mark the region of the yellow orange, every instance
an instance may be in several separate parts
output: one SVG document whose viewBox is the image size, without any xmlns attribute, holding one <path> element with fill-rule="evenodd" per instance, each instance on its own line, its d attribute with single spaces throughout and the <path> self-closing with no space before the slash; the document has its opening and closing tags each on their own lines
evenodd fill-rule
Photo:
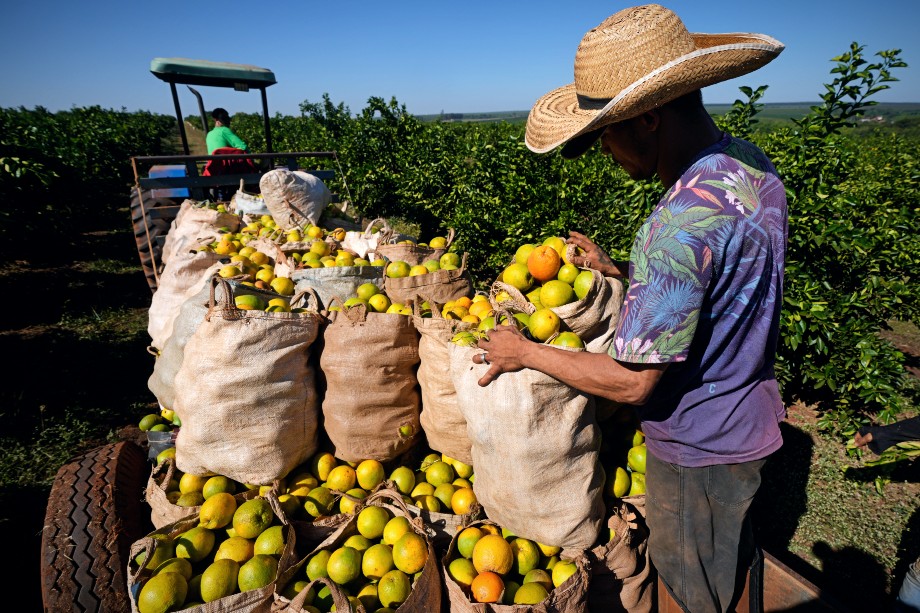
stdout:
<svg viewBox="0 0 920 613">
<path fill-rule="evenodd" d="M 508 573 L 513 568 L 515 556 L 509 543 L 500 536 L 489 534 L 481 538 L 474 546 L 472 560 L 477 571 L 481 573 L 491 571 L 503 575 Z"/>
</svg>

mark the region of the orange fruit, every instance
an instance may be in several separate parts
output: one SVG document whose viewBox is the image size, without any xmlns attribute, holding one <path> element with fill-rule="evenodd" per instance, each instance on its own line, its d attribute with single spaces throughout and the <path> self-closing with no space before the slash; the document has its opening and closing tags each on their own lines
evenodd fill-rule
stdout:
<svg viewBox="0 0 920 613">
<path fill-rule="evenodd" d="M 543 601 L 548 595 L 548 591 L 546 587 L 539 583 L 532 582 L 523 584 L 516 592 L 513 601 L 515 605 L 534 605 Z"/>
<path fill-rule="evenodd" d="M 361 562 L 362 572 L 366 578 L 375 581 L 380 579 L 388 572 L 394 568 L 392 552 L 389 546 L 382 544 L 377 544 L 371 546 L 364 554 Z"/>
<path fill-rule="evenodd" d="M 571 285 L 573 284 L 581 270 L 573 264 L 568 263 L 561 266 L 561 267 L 557 274 L 557 279 Z"/>
<path fill-rule="evenodd" d="M 604 488 L 604 493 L 609 497 L 620 498 L 626 495 L 629 491 L 631 484 L 630 474 L 624 468 L 617 466 L 609 471 Z"/>
<path fill-rule="evenodd" d="M 463 296 L 455 300 L 454 305 L 460 307 L 464 307 L 462 308 L 468 309 L 472 304 L 472 299 L 466 296 Z"/>
<path fill-rule="evenodd" d="M 403 535 L 393 546 L 393 561 L 396 568 L 409 575 L 413 575 L 423 569 L 428 557 L 428 547 L 424 538 L 417 534 L 410 531 Z"/>
<path fill-rule="evenodd" d="M 547 308 L 536 310 L 529 318 L 528 328 L 532 336 L 539 341 L 544 342 L 558 332 L 561 325 L 561 320 L 553 311 Z"/>
<path fill-rule="evenodd" d="M 537 567 L 540 561 L 541 553 L 535 542 L 524 538 L 515 538 L 510 544 L 515 558 L 514 563 L 514 571 L 518 574 L 523 576 Z"/>
<path fill-rule="evenodd" d="M 470 512 L 472 504 L 478 501 L 473 490 L 469 488 L 459 488 L 452 494 L 450 502 L 450 506 L 454 513 L 458 515 L 463 515 Z"/>
<path fill-rule="evenodd" d="M 645 444 L 644 444 L 634 446 L 628 451 L 627 462 L 630 469 L 635 473 L 645 473 L 646 467 L 647 448 Z"/>
<path fill-rule="evenodd" d="M 483 524 L 478 527 L 482 530 L 484 534 L 489 534 L 493 535 L 502 536 L 502 530 L 497 526 L 490 524 Z"/>
<path fill-rule="evenodd" d="M 388 572 L 380 579 L 377 585 L 377 592 L 379 601 L 384 607 L 388 607 L 394 609 L 407 600 L 411 591 L 411 579 L 407 574 L 397 569 Z"/>
<path fill-rule="evenodd" d="M 470 560 L 461 557 L 451 561 L 446 570 L 448 574 L 465 592 L 469 592 L 473 581 L 477 574 Z"/>
<path fill-rule="evenodd" d="M 486 300 L 481 300 L 479 301 L 475 301 L 468 309 L 469 314 L 475 316 L 481 320 L 484 317 L 491 315 L 493 311 L 491 304 Z"/>
<path fill-rule="evenodd" d="M 371 490 L 382 482 L 385 476 L 384 466 L 379 461 L 370 459 L 361 462 L 356 469 L 356 475 L 357 481 L 361 488 L 367 490 Z"/>
<path fill-rule="evenodd" d="M 394 261 L 386 266 L 385 271 L 386 276 L 392 278 L 401 278 L 409 276 L 411 266 L 407 263 L 403 261 Z"/>
<path fill-rule="evenodd" d="M 553 279 L 543 284 L 541 288 L 539 299 L 543 307 L 550 308 L 558 307 L 575 301 L 576 296 L 572 286 L 562 281 Z"/>
<path fill-rule="evenodd" d="M 485 534 L 479 527 L 467 527 L 461 531 L 457 538 L 457 550 L 463 557 L 468 559 L 472 557 L 473 550 L 476 544 Z"/>
<path fill-rule="evenodd" d="M 343 546 L 332 553 L 329 558 L 327 564 L 327 571 L 329 579 L 341 585 L 344 585 L 356 579 L 361 575 L 362 567 L 362 553 L 348 546 Z"/>
<path fill-rule="evenodd" d="M 590 290 L 593 284 L 594 279 L 593 274 L 590 270 L 584 270 L 578 274 L 573 284 L 573 288 L 578 299 L 580 300 L 584 298 Z"/>
<path fill-rule="evenodd" d="M 510 544 L 501 536 L 489 534 L 481 538 L 474 546 L 472 559 L 476 570 L 481 573 L 489 571 L 504 575 L 512 569 L 515 557 Z"/>
<path fill-rule="evenodd" d="M 584 348 L 584 343 L 578 335 L 572 332 L 562 332 L 550 342 L 551 345 L 575 348 Z"/>
<path fill-rule="evenodd" d="M 564 239 L 560 237 L 550 237 L 546 238 L 542 244 L 544 246 L 549 246 L 553 248 L 562 259 L 565 255 L 567 247 L 566 243 Z"/>
<path fill-rule="evenodd" d="M 534 279 L 541 283 L 555 279 L 561 266 L 561 258 L 558 252 L 552 247 L 544 245 L 535 248 L 528 258 L 527 263 L 527 268 Z"/>
<path fill-rule="evenodd" d="M 542 569 L 533 569 L 525 574 L 522 586 L 531 583 L 537 583 L 542 585 L 548 590 L 553 589 L 553 585 L 551 575 L 546 571 Z"/>
<path fill-rule="evenodd" d="M 514 258 L 516 263 L 522 264 L 526 264 L 528 258 L 531 253 L 535 248 L 535 245 L 529 243 L 520 246 L 516 251 Z"/>
<path fill-rule="evenodd" d="M 513 263 L 506 268 L 502 275 L 502 281 L 514 287 L 520 291 L 525 292 L 532 286 L 534 278 L 527 265 L 518 263 Z"/>
<path fill-rule="evenodd" d="M 489 571 L 479 573 L 473 580 L 470 587 L 472 597 L 476 602 L 485 603 L 498 602 L 501 598 L 504 588 L 504 583 L 501 577 L 497 574 Z"/>
</svg>

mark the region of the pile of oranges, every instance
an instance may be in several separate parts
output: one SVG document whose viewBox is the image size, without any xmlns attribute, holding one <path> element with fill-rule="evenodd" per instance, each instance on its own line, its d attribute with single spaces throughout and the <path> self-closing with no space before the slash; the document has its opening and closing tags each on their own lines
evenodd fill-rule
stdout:
<svg viewBox="0 0 920 613">
<path fill-rule="evenodd" d="M 561 548 L 542 544 L 516 535 L 490 522 L 479 522 L 461 531 L 455 538 L 452 549 L 455 554 L 446 569 L 448 575 L 474 602 L 487 603 L 532 605 L 542 602 L 554 588 L 558 587 L 578 571 L 575 562 L 560 559 Z"/>
</svg>

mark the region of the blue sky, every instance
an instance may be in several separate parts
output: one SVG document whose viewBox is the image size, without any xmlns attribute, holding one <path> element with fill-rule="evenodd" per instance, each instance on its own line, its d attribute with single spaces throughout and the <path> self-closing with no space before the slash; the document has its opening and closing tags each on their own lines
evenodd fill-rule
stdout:
<svg viewBox="0 0 920 613">
<path fill-rule="evenodd" d="M 371 96 L 394 97 L 415 114 L 527 110 L 541 94 L 573 80 L 574 55 L 581 36 L 613 12 L 636 3 L 589 0 L 554 1 L 378 2 L 241 2 L 234 0 L 213 3 L 108 1 L 71 2 L 38 0 L 6 4 L 0 33 L 0 56 L 4 65 L 0 107 L 43 106 L 53 111 L 82 106 L 174 113 L 168 86 L 148 73 L 153 57 L 181 57 L 250 64 L 271 69 L 279 82 L 267 90 L 271 113 L 296 114 L 302 100 L 319 101 L 325 92 L 357 113 Z M 678 13 L 692 32 L 762 32 L 783 41 L 787 49 L 771 64 L 757 72 L 704 90 L 704 99 L 712 104 L 737 99 L 739 86 L 769 85 L 764 102 L 816 101 L 829 77 L 830 58 L 846 51 L 853 40 L 865 45 L 868 52 L 900 47 L 909 67 L 895 72 L 901 81 L 876 98 L 881 101 L 920 102 L 920 0 L 797 0 L 722 2 L 680 0 L 664 4 Z M 223 106 L 232 112 L 260 110 L 259 94 L 201 87 L 207 107 Z M 197 112 L 195 100 L 187 91 L 180 95 L 185 115 Z"/>
</svg>

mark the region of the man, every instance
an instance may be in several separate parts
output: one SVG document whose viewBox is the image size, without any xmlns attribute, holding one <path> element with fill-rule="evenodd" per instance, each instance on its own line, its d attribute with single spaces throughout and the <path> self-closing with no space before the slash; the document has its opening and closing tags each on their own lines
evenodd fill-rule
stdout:
<svg viewBox="0 0 920 613">
<path fill-rule="evenodd" d="M 782 445 L 778 424 L 785 416 L 773 370 L 782 302 L 782 280 L 787 227 L 785 192 L 773 166 L 757 147 L 720 132 L 703 107 L 699 88 L 753 71 L 776 57 L 784 48 L 777 40 L 758 34 L 690 34 L 675 13 L 653 4 L 619 11 L 583 37 L 575 58 L 575 83 L 555 90 L 537 101 L 528 118 L 526 141 L 530 149 L 541 154 L 563 144 L 562 156 L 575 158 L 596 142 L 634 179 L 659 178 L 669 190 L 634 238 L 629 264 L 614 262 L 587 237 L 573 232 L 568 240 L 586 251 L 576 262 L 615 277 L 629 276 L 629 287 L 610 354 L 562 353 L 554 347 L 532 343 L 511 327 L 496 328 L 473 361 L 490 365 L 479 385 L 487 385 L 502 373 L 532 367 L 582 391 L 638 407 L 649 452 L 646 477 L 650 557 L 665 585 L 685 610 L 695 613 L 733 610 L 755 551 L 747 513 L 766 457 Z"/>
<path fill-rule="evenodd" d="M 216 149 L 231 148 L 239 150 L 233 152 L 245 152 L 248 148 L 245 142 L 236 135 L 230 127 L 231 118 L 228 112 L 222 108 L 215 108 L 212 112 L 212 117 L 215 121 L 215 127 L 207 133 L 206 138 L 207 149 L 210 155 L 214 155 Z"/>
</svg>

